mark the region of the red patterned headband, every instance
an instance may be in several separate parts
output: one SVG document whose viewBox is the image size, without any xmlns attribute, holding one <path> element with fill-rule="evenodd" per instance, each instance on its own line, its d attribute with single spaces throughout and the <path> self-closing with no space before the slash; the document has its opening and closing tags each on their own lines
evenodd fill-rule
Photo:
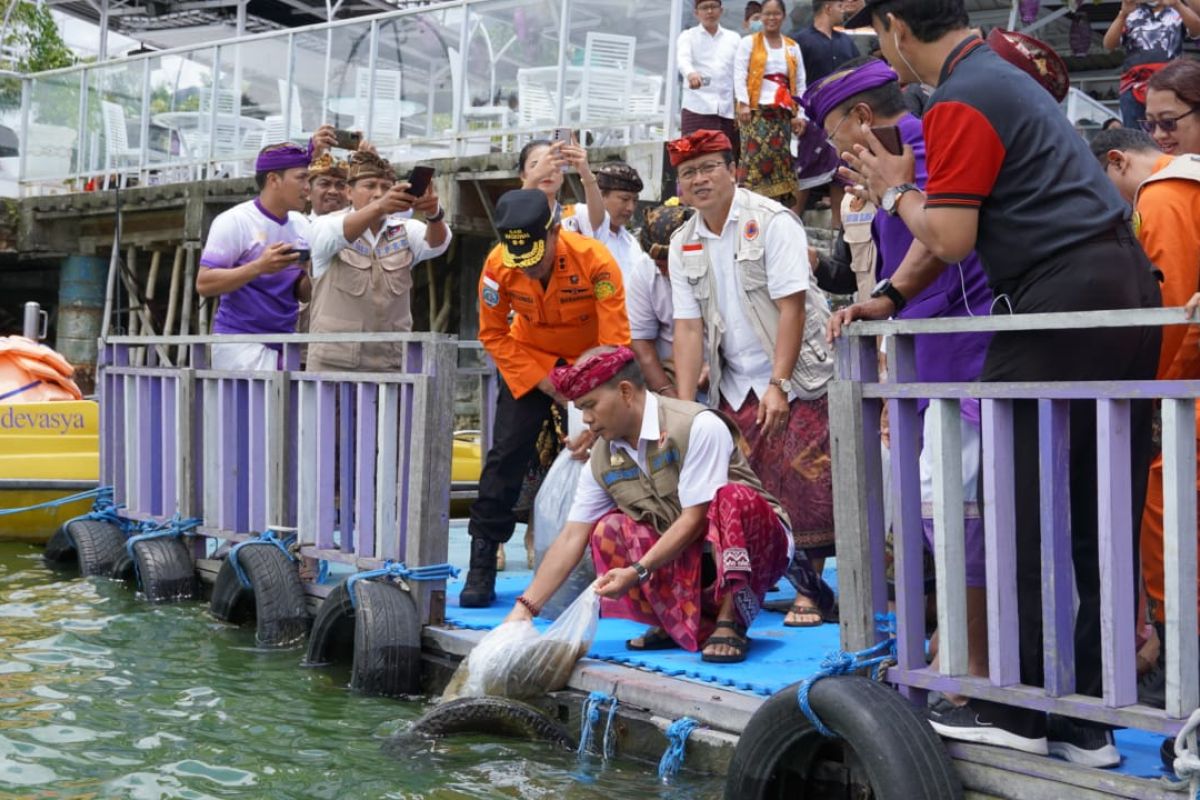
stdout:
<svg viewBox="0 0 1200 800">
<path fill-rule="evenodd" d="M 611 351 L 595 354 L 573 365 L 555 368 L 550 374 L 550 379 L 558 392 L 571 401 L 576 400 L 612 379 L 625 365 L 634 360 L 635 356 L 631 348 L 619 346 Z"/>
</svg>

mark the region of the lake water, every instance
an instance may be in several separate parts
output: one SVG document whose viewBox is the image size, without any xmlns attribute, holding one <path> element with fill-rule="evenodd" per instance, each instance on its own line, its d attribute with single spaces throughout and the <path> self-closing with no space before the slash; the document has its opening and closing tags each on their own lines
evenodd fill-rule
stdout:
<svg viewBox="0 0 1200 800">
<path fill-rule="evenodd" d="M 303 649 L 256 650 L 252 631 L 218 623 L 199 602 L 155 607 L 137 599 L 131 588 L 118 582 L 65 576 L 45 569 L 36 547 L 0 542 L 0 798 L 129 798 L 136 800 L 230 798 L 328 800 L 493 798 L 652 799 L 719 798 L 722 780 L 684 775 L 670 786 L 659 784 L 653 764 L 621 759 L 605 766 L 536 744 L 472 737 L 433 742 L 398 760 L 381 752 L 382 743 L 421 715 L 426 704 L 355 696 L 347 690 L 345 672 L 301 668 Z"/>
</svg>

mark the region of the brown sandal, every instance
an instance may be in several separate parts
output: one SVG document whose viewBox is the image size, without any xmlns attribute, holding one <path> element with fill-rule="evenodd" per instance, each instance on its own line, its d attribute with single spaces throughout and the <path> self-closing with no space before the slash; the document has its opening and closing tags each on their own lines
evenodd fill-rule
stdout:
<svg viewBox="0 0 1200 800">
<path fill-rule="evenodd" d="M 825 623 L 824 615 L 819 608 L 808 599 L 798 596 L 787 613 L 803 617 L 806 621 L 800 622 L 790 622 L 785 618 L 783 623 L 784 627 L 803 628 L 818 627 Z"/>
<path fill-rule="evenodd" d="M 725 655 L 712 655 L 702 652 L 701 657 L 702 661 L 710 663 L 740 663 L 745 661 L 750 645 L 751 640 L 746 634 L 746 628 L 738 623 L 726 620 L 718 620 L 715 625 L 715 629 L 725 629 L 732 630 L 737 636 L 721 636 L 711 635 L 703 646 L 705 650 L 711 645 L 723 645 L 734 649 L 736 653 Z"/>
</svg>

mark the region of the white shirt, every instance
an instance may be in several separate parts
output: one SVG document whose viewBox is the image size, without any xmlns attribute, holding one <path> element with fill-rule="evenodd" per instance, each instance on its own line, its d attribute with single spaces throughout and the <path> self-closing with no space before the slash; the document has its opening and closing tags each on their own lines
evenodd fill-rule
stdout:
<svg viewBox="0 0 1200 800">
<path fill-rule="evenodd" d="M 653 260 L 643 252 L 642 257 L 623 273 L 632 340 L 654 341 L 660 361 L 673 356 L 673 328 L 674 318 L 671 281 L 667 276 L 662 274 Z"/>
<path fill-rule="evenodd" d="M 694 419 L 689 439 L 688 451 L 680 469 L 678 488 L 680 505 L 684 509 L 711 502 L 717 491 L 729 483 L 729 465 L 735 444 L 729 429 L 715 413 L 703 412 Z M 606 513 L 618 507 L 611 496 L 595 479 L 590 464 L 581 470 L 574 501 L 567 517 L 570 522 L 594 523 Z M 643 474 L 648 476 L 647 463 L 648 443 L 657 443 L 660 436 L 658 397 L 647 391 L 640 435 L 636 450 L 622 440 L 609 442 L 610 455 L 623 451 L 636 461 Z"/>
<path fill-rule="evenodd" d="M 633 264 L 644 254 L 637 240 L 628 229 L 622 227 L 616 232 L 612 231 L 611 216 L 605 211 L 603 221 L 599 229 L 593 229 L 588 214 L 587 204 L 575 204 L 573 216 L 562 220 L 562 227 L 566 229 L 596 240 L 605 246 L 621 268 L 623 278 L 627 277 Z"/>
<path fill-rule="evenodd" d="M 310 234 L 310 244 L 312 252 L 312 280 L 316 281 L 322 276 L 337 253 L 351 246 L 344 236 L 344 218 L 352 209 L 348 208 L 319 217 L 312 227 Z M 426 242 L 426 223 L 411 219 L 410 213 L 393 214 L 387 218 L 377 234 L 368 227 L 359 240 L 374 250 L 385 230 L 402 225 L 405 229 L 408 245 L 413 253 L 413 264 L 439 256 L 447 250 L 452 237 L 448 227 L 445 240 L 438 247 L 431 247 Z"/>
<path fill-rule="evenodd" d="M 772 48 L 766 42 L 767 56 L 764 74 L 788 74 L 787 62 L 785 52 L 789 49 L 796 61 L 796 96 L 802 96 L 806 88 L 806 75 L 803 61 L 798 45 L 794 44 L 788 47 Z M 749 104 L 748 83 L 748 73 L 753 44 L 754 34 L 741 38 L 734 62 L 734 90 L 737 101 Z M 764 79 L 761 85 L 758 103 L 760 107 L 775 104 L 775 97 L 778 83 Z"/>
<path fill-rule="evenodd" d="M 677 42 L 677 68 L 683 80 L 682 107 L 696 114 L 716 115 L 730 119 L 734 118 L 733 93 L 733 66 L 740 39 L 737 33 L 719 26 L 715 34 L 710 34 L 700 25 L 682 31 Z M 695 71 L 709 82 L 697 89 L 690 89 L 687 76 Z"/>
<path fill-rule="evenodd" d="M 734 260 L 736 239 L 742 229 L 738 222 L 741 211 L 740 197 L 743 190 L 738 189 L 723 229 L 719 235 L 708 230 L 702 215 L 698 217 L 696 230 L 699 237 L 708 241 L 718 305 L 725 324 L 725 332 L 720 345 L 722 360 L 720 394 L 735 410 L 740 408 L 752 390 L 760 399 L 768 388 L 772 372 L 773 353 L 767 353 L 743 311 L 741 277 Z M 780 213 L 772 220 L 763 233 L 768 295 L 775 300 L 808 290 L 810 272 L 807 237 L 801 224 L 790 214 Z M 702 319 L 701 309 L 682 270 L 672 263 L 670 268 L 675 319 Z"/>
</svg>

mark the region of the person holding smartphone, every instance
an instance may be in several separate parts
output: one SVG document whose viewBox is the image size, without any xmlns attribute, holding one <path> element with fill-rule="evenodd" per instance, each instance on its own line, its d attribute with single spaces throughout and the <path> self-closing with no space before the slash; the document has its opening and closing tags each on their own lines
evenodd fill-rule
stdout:
<svg viewBox="0 0 1200 800">
<path fill-rule="evenodd" d="M 426 184 L 415 189 L 410 181 L 397 181 L 392 166 L 365 143 L 350 158 L 348 170 L 350 208 L 321 217 L 311 230 L 313 298 L 310 309 L 310 333 L 405 332 L 412 331 L 411 296 L 413 265 L 443 255 L 452 238 L 432 182 L 432 170 L 419 168 L 413 178 Z M 400 367 L 402 348 L 392 343 L 313 343 L 308 350 L 307 370 L 386 370 Z M 412 210 L 424 216 L 424 222 L 402 216 Z"/>
</svg>

